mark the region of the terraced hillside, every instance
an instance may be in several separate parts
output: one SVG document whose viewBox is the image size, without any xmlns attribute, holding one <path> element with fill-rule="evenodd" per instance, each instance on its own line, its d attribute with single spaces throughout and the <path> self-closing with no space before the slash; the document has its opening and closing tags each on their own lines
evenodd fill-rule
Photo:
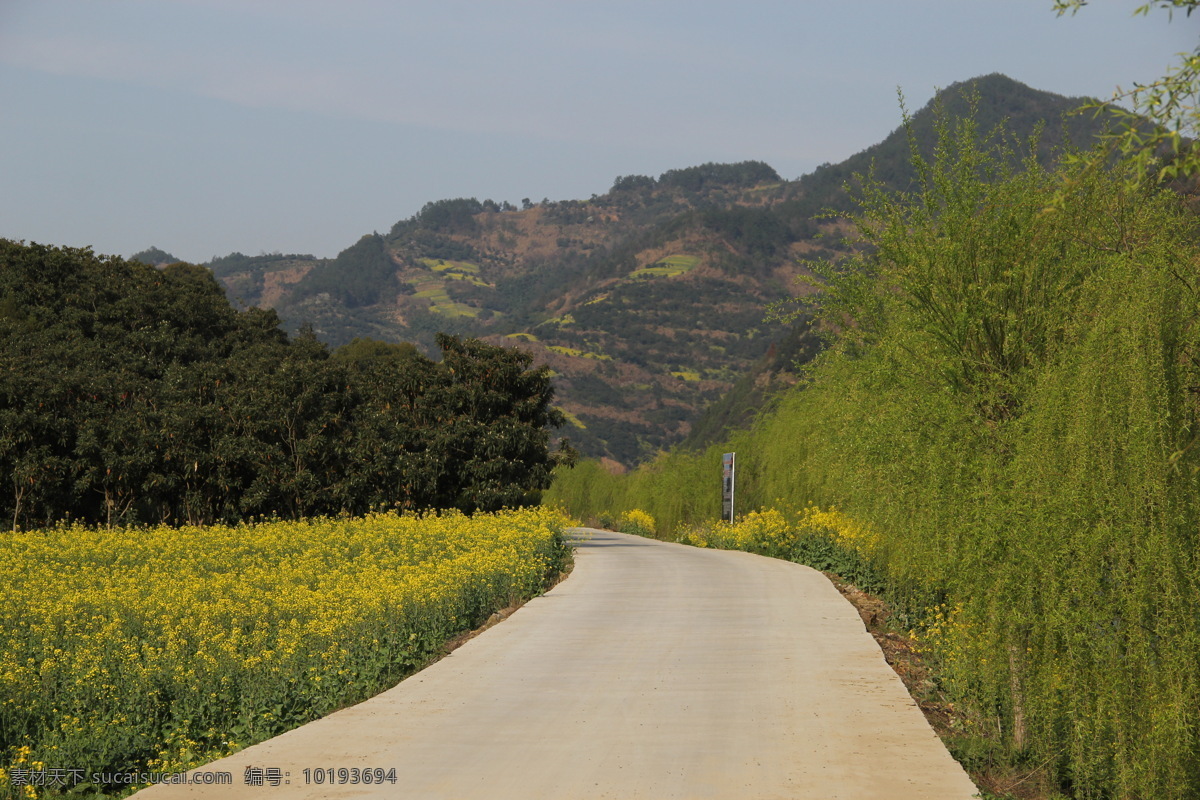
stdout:
<svg viewBox="0 0 1200 800">
<path fill-rule="evenodd" d="M 847 207 L 845 184 L 855 172 L 873 168 L 882 180 L 900 188 L 910 181 L 904 132 L 900 128 L 883 142 L 839 165 L 826 165 L 799 180 L 785 180 L 765 163 L 707 164 L 653 176 L 619 176 L 605 193 L 583 200 L 514 204 L 469 198 L 434 201 L 384 234 L 369 234 L 332 259 L 278 255 L 251 257 L 235 254 L 208 264 L 238 303 L 274 307 L 291 329 L 309 324 L 319 337 L 337 346 L 357 337 L 414 342 L 429 351 L 436 331 L 469 335 L 525 349 L 555 371 L 558 400 L 571 422 L 563 432 L 586 454 L 629 465 L 687 437 L 706 407 L 728 394 L 756 362 L 786 384 L 791 365 L 763 358 L 786 338 L 785 353 L 809 356 L 817 349 L 811 335 L 766 322 L 763 311 L 770 304 L 803 293 L 804 261 L 838 257 L 843 231 L 836 219 L 814 219 L 823 209 Z M 1061 116 L 1082 102 L 1034 90 L 996 74 L 973 82 L 982 128 L 1006 118 L 1020 136 L 1045 122 L 1044 158 L 1061 130 Z M 911 129 L 920 139 L 931 138 L 928 107 L 913 116 Z M 964 85 L 955 85 L 939 96 L 951 109 L 965 108 Z M 1075 116 L 1069 119 L 1075 141 L 1086 141 L 1091 118 Z M 754 378 L 738 394 L 753 395 Z"/>
</svg>

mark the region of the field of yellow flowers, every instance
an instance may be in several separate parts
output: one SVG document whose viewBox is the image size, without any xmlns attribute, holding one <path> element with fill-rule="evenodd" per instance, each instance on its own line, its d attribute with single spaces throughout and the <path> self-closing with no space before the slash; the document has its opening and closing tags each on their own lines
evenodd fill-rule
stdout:
<svg viewBox="0 0 1200 800">
<path fill-rule="evenodd" d="M 0 796 L 33 796 L 32 787 L 13 787 L 16 769 L 80 769 L 91 772 L 174 771 L 219 757 L 379 692 L 429 661 L 449 638 L 482 622 L 493 610 L 538 593 L 570 560 L 562 529 L 570 522 L 559 512 L 536 508 L 467 517 L 453 512 L 424 518 L 386 513 L 363 518 L 261 523 L 229 527 L 88 530 L 82 527 L 0 534 L 0 768 Z"/>
</svg>

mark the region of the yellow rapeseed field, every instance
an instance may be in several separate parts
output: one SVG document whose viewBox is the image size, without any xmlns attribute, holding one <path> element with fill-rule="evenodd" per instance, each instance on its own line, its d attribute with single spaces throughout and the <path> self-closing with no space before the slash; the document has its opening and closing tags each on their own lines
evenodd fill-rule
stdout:
<svg viewBox="0 0 1200 800">
<path fill-rule="evenodd" d="M 19 785 L 29 765 L 94 772 L 173 771 L 219 757 L 385 689 L 432 658 L 447 639 L 482 622 L 493 610 L 540 592 L 570 558 L 562 530 L 570 521 L 555 510 L 537 508 L 468 517 L 455 512 L 421 518 L 395 514 L 236 526 L 91 530 L 80 527 L 0 534 L 0 768 L 0 796 L 36 796 L 33 787 Z"/>
</svg>

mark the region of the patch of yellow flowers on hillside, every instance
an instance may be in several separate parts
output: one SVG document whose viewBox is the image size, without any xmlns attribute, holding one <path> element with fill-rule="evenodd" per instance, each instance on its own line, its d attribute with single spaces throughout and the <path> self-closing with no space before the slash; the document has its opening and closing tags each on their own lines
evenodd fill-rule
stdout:
<svg viewBox="0 0 1200 800">
<path fill-rule="evenodd" d="M 235 526 L 91 530 L 79 526 L 0 534 L 0 769 L 0 796 L 31 796 L 11 782 L 12 766 L 31 762 L 96 771 L 179 770 L 222 756 L 382 690 L 430 660 L 448 638 L 481 622 L 494 610 L 539 592 L 569 558 L 562 531 L 571 522 L 557 510 L 536 508 L 467 517 L 454 512 L 424 518 L 394 514 Z"/>
</svg>

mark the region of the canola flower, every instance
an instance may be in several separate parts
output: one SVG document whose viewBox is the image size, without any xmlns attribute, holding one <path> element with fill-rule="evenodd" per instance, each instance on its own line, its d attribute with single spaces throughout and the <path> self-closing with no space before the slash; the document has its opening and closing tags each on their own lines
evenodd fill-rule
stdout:
<svg viewBox="0 0 1200 800">
<path fill-rule="evenodd" d="M 743 550 L 778 557 L 789 557 L 804 540 L 817 538 L 825 540 L 847 551 L 869 558 L 877 551 L 880 541 L 878 531 L 834 508 L 822 509 L 814 505 L 810 505 L 798 512 L 785 512 L 775 508 L 752 511 L 744 515 L 734 523 L 722 522 L 689 527 L 679 534 L 678 541 L 700 547 Z"/>
<path fill-rule="evenodd" d="M 885 561 L 880 554 L 882 537 L 872 527 L 834 508 L 822 509 L 812 504 L 798 511 L 779 500 L 776 507 L 748 512 L 733 523 L 724 521 L 690 526 L 677 532 L 677 541 L 699 547 L 740 550 L 796 562 L 824 571 L 831 572 L 867 591 L 880 592 L 884 587 L 884 579 L 878 565 Z"/>
<path fill-rule="evenodd" d="M 863 522 L 845 514 L 834 507 L 823 510 L 816 506 L 810 504 L 801 513 L 796 527 L 803 531 L 823 532 L 831 537 L 837 544 L 861 555 L 869 557 L 876 553 L 881 543 L 881 534 Z"/>
<path fill-rule="evenodd" d="M 618 521 L 619 531 L 652 538 L 656 532 L 656 522 L 652 515 L 640 509 L 635 508 L 622 514 Z"/>
<path fill-rule="evenodd" d="M 910 640 L 918 651 L 927 657 L 934 657 L 941 660 L 944 673 L 958 668 L 964 660 L 977 656 L 966 649 L 970 641 L 969 632 L 963 613 L 963 605 L 960 601 L 951 606 L 946 603 L 940 603 L 925 609 L 918 626 L 907 632 Z"/>
<path fill-rule="evenodd" d="M 554 509 L 535 508 L 466 517 L 456 512 L 422 518 L 396 514 L 235 526 L 93 530 L 76 526 L 0 536 L 0 797 L 31 797 L 30 788 L 12 785 L 13 767 L 33 763 L 84 768 L 86 772 L 175 771 L 202 764 L 381 691 L 429 661 L 447 639 L 482 622 L 493 610 L 538 593 L 569 559 L 562 529 L 571 522 Z"/>
<path fill-rule="evenodd" d="M 796 534 L 789 526 L 783 514 L 774 508 L 762 511 L 753 511 L 744 515 L 734 523 L 723 521 L 709 525 L 692 527 L 685 530 L 677 537 L 680 542 L 696 546 L 750 551 L 774 555 L 783 543 Z"/>
</svg>

